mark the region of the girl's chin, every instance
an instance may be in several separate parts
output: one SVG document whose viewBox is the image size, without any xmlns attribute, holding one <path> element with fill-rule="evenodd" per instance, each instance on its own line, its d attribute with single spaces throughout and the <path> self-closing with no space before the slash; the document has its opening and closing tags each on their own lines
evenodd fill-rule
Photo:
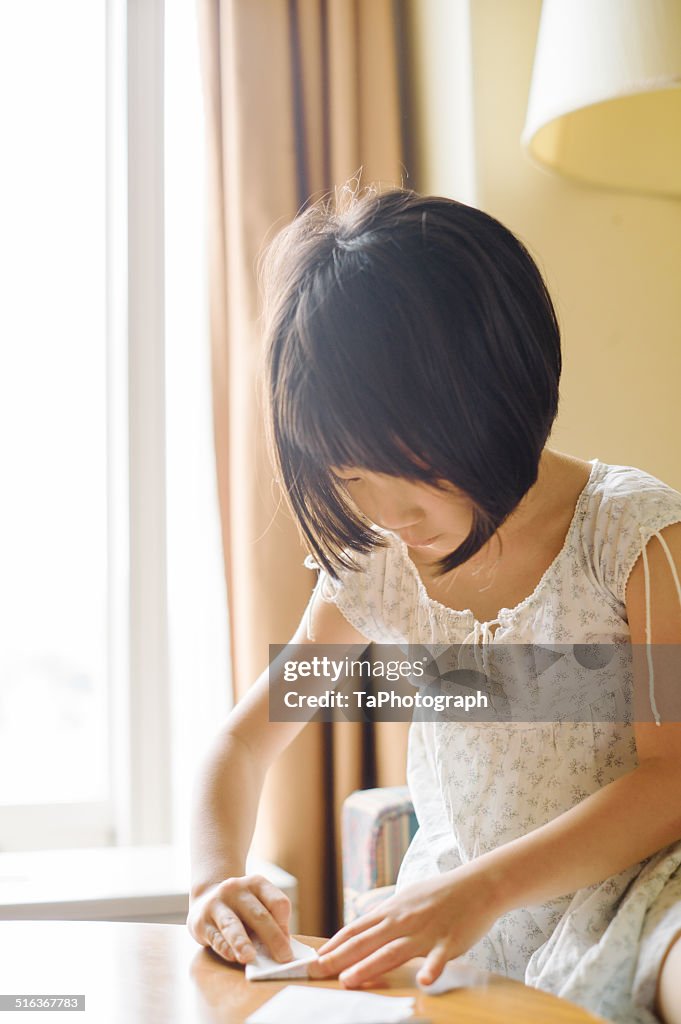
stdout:
<svg viewBox="0 0 681 1024">
<path fill-rule="evenodd" d="M 415 549 L 416 554 L 425 561 L 432 562 L 436 561 L 451 553 L 453 548 L 439 539 L 432 544 Z"/>
<path fill-rule="evenodd" d="M 424 551 L 436 553 L 447 553 L 454 549 L 451 546 L 451 542 L 446 535 L 439 535 L 433 542 L 423 549 Z"/>
</svg>

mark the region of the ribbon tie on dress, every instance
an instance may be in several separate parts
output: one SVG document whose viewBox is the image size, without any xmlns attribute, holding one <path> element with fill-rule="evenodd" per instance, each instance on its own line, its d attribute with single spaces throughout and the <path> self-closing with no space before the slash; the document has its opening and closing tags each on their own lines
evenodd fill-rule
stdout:
<svg viewBox="0 0 681 1024">
<path fill-rule="evenodd" d="M 494 638 L 494 632 L 489 627 L 494 624 L 501 624 L 500 618 L 496 618 L 485 622 L 474 621 L 474 626 L 463 641 L 464 643 L 483 644 L 483 645 L 492 643 Z"/>
<path fill-rule="evenodd" d="M 480 622 L 475 618 L 473 627 L 462 641 L 462 649 L 467 651 L 468 645 L 472 645 L 472 652 L 477 666 L 481 668 L 482 672 L 487 676 L 488 668 L 488 649 L 494 640 L 495 632 L 489 626 L 496 625 L 501 625 L 501 618 L 496 618 L 488 621 Z"/>
<path fill-rule="evenodd" d="M 646 622 L 646 650 L 649 673 L 649 693 L 651 708 L 655 717 L 656 725 L 660 726 L 660 718 L 654 695 L 654 671 L 651 650 L 650 592 L 650 583 L 648 562 L 646 549 L 647 541 L 645 535 L 646 531 L 644 527 L 639 526 L 639 531 L 643 539 L 642 553 L 643 557 L 645 588 Z M 681 585 L 671 553 L 666 542 L 657 529 L 652 531 L 660 542 L 670 565 L 681 604 Z"/>
</svg>

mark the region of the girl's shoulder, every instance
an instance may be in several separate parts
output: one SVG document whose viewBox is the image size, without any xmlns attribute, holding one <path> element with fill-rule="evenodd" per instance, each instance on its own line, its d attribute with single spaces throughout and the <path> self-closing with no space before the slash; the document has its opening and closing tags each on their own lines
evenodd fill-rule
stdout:
<svg viewBox="0 0 681 1024">
<path fill-rule="evenodd" d="M 603 583 L 623 605 L 627 580 L 641 552 L 654 533 L 673 523 L 681 522 L 681 492 L 649 472 L 634 466 L 603 463 L 599 461 L 586 504 L 581 530 L 583 543 L 591 549 L 595 568 Z"/>
<path fill-rule="evenodd" d="M 394 535 L 374 525 L 370 528 L 376 534 L 377 544 L 368 552 L 345 549 L 344 556 L 353 564 L 353 568 L 341 568 L 338 573 L 340 579 L 334 580 L 311 554 L 307 554 L 303 564 L 308 568 L 318 570 L 318 588 L 321 598 L 336 605 L 351 625 L 370 641 L 378 643 L 395 643 L 402 635 L 392 613 L 400 604 L 400 599 L 395 596 L 396 583 L 400 576 L 398 569 L 399 550 Z"/>
</svg>

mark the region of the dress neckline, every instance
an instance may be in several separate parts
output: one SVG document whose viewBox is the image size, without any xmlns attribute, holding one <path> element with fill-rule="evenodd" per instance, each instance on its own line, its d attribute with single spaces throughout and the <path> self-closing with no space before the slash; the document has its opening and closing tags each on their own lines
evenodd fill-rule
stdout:
<svg viewBox="0 0 681 1024">
<path fill-rule="evenodd" d="M 497 617 L 483 622 L 477 619 L 471 609 L 455 609 L 438 601 L 429 594 L 417 567 L 410 557 L 407 544 L 398 534 L 388 531 L 395 539 L 400 547 L 404 563 L 416 582 L 419 600 L 444 616 L 459 620 L 467 618 L 472 623 L 482 627 L 495 623 L 502 623 L 510 619 L 536 599 L 550 577 L 557 569 L 570 542 L 578 523 L 592 483 L 596 475 L 597 468 L 604 465 L 597 457 L 587 460 L 593 464 L 588 479 L 578 497 L 561 549 L 547 568 L 531 593 L 512 608 L 503 607 L 499 610 Z"/>
</svg>

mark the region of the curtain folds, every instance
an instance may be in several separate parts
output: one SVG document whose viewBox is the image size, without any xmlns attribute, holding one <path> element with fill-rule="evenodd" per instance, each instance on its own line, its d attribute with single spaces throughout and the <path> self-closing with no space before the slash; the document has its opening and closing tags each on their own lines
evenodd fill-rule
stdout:
<svg viewBox="0 0 681 1024">
<path fill-rule="evenodd" d="M 288 642 L 300 620 L 315 580 L 302 563 L 306 552 L 273 481 L 257 394 L 257 375 L 261 358 L 256 261 L 262 246 L 310 199 L 360 174 L 360 183 L 405 184 L 400 38 L 396 0 L 197 0 L 204 88 L 207 143 L 212 393 L 216 468 L 228 602 L 231 663 L 235 700 L 241 696 L 268 664 L 268 644 Z M 309 724 L 268 774 L 256 830 L 258 850 L 297 876 L 300 883 L 300 931 L 328 935 L 338 926 L 341 878 L 338 833 L 342 800 L 355 788 L 404 782 L 407 727 L 401 723 L 366 724 Z"/>
</svg>

